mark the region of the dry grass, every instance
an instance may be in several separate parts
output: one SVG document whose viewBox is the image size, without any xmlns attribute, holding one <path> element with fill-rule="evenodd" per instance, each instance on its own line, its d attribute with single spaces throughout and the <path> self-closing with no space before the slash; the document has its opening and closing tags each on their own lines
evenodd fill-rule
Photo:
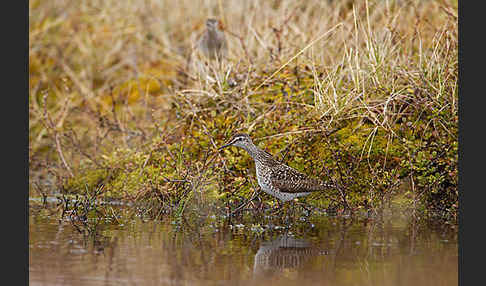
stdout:
<svg viewBox="0 0 486 286">
<path fill-rule="evenodd" d="M 370 152 L 375 133 L 381 129 L 389 133 L 389 143 L 396 136 L 393 126 L 400 123 L 407 111 L 403 104 L 409 94 L 431 94 L 429 104 L 437 103 L 457 111 L 457 1 L 289 1 L 188 1 L 143 1 L 74 1 L 29 1 L 29 53 L 30 95 L 29 100 L 30 170 L 53 174 L 57 178 L 73 177 L 86 163 L 101 169 L 103 156 L 118 148 L 145 150 L 155 136 L 162 136 L 164 144 L 179 142 L 185 136 L 183 126 L 202 126 L 198 132 L 211 137 L 211 149 L 234 130 L 252 131 L 269 125 L 269 121 L 279 120 L 281 127 L 272 127 L 264 131 L 265 136 L 283 136 L 328 130 L 344 120 L 355 118 L 368 120 L 375 125 L 369 132 L 363 156 Z M 193 49 L 208 17 L 217 17 L 223 22 L 229 43 L 229 58 L 219 63 L 208 63 Z M 216 127 L 211 128 L 199 115 L 212 113 L 227 118 L 229 127 L 214 137 Z M 302 112 L 303 121 L 289 127 L 290 111 Z M 272 100 L 270 96 L 278 90 L 285 95 Z M 319 121 L 318 125 L 305 125 L 310 120 Z"/>
</svg>

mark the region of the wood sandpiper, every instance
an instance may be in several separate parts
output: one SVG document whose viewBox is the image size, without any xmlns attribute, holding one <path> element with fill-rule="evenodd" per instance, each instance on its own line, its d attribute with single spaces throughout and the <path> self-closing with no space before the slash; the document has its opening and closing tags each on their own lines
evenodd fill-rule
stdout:
<svg viewBox="0 0 486 286">
<path fill-rule="evenodd" d="M 247 134 L 241 133 L 235 135 L 225 144 L 217 150 L 221 150 L 229 146 L 234 146 L 239 147 L 247 151 L 254 160 L 255 164 L 257 180 L 259 185 L 264 192 L 273 196 L 284 202 L 291 200 L 295 198 L 308 195 L 312 192 L 324 190 L 331 188 L 335 188 L 334 184 L 323 182 L 317 179 L 311 178 L 304 174 L 284 164 L 276 159 L 269 153 L 259 148 L 255 145 Z"/>
<path fill-rule="evenodd" d="M 199 48 L 205 56 L 211 59 L 215 59 L 216 58 L 220 59 L 226 55 L 227 49 L 227 44 L 224 32 L 220 29 L 220 25 L 219 21 L 215 19 L 210 18 L 206 20 L 206 29 L 205 33 L 201 37 L 199 44 Z"/>
</svg>

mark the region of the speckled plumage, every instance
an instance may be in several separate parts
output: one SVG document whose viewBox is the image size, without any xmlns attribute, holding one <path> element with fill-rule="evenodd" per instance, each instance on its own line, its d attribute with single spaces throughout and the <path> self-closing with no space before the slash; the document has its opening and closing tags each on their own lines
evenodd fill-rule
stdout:
<svg viewBox="0 0 486 286">
<path fill-rule="evenodd" d="M 248 152 L 255 162 L 256 174 L 258 182 L 263 191 L 285 202 L 301 196 L 305 196 L 313 192 L 333 188 L 333 184 L 323 182 L 317 179 L 311 178 L 289 166 L 282 163 L 277 160 L 270 154 L 254 145 L 250 137 L 246 134 L 241 133 L 233 136 L 231 140 L 220 148 L 221 149 L 232 145 L 242 148 Z"/>
<path fill-rule="evenodd" d="M 206 30 L 200 39 L 199 44 L 199 48 L 203 54 L 207 57 L 211 59 L 215 59 L 216 57 L 219 59 L 226 55 L 227 49 L 227 44 L 225 35 L 223 31 L 219 28 L 219 24 L 218 20 L 214 19 L 207 19 L 206 24 Z"/>
</svg>

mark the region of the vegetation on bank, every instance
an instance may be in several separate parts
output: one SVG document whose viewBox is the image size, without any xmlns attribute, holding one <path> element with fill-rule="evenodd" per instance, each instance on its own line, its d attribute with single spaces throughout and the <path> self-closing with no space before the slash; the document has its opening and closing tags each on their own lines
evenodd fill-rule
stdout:
<svg viewBox="0 0 486 286">
<path fill-rule="evenodd" d="M 337 181 L 344 189 L 313 194 L 303 199 L 308 206 L 326 209 L 378 210 L 391 202 L 414 207 L 426 214 L 456 221 L 458 205 L 457 172 L 458 97 L 457 20 L 457 1 L 334 1 L 330 2 L 314 1 L 216 1 L 210 6 L 198 6 L 191 1 L 129 2 L 104 1 L 65 2 L 53 1 L 29 1 L 29 64 L 30 84 L 29 107 L 29 165 L 31 193 L 55 192 L 84 194 L 88 190 L 103 190 L 101 196 L 145 204 L 145 211 L 156 216 L 163 212 L 180 215 L 190 210 L 202 213 L 231 213 L 253 198 L 248 207 L 257 209 L 274 203 L 274 199 L 258 191 L 252 159 L 243 151 L 232 147 L 218 153 L 217 148 L 235 132 L 248 132 L 258 145 L 290 165 L 312 176 Z M 192 49 L 206 16 L 221 15 L 230 45 L 230 58 L 220 62 L 208 62 Z"/>
</svg>

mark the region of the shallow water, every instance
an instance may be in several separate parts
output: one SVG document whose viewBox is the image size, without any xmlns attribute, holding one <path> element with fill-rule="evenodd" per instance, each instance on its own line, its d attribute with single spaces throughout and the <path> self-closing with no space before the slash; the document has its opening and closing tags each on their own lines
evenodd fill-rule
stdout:
<svg viewBox="0 0 486 286">
<path fill-rule="evenodd" d="M 253 223 L 224 223 L 203 227 L 188 222 L 180 224 L 170 221 L 146 221 L 136 218 L 119 225 L 105 224 L 92 235 L 83 236 L 66 220 L 59 221 L 59 214 L 47 209 L 29 211 L 29 275 L 30 285 L 374 285 L 458 285 L 458 260 L 457 231 L 439 224 L 435 227 L 403 214 L 372 220 L 321 216 L 304 221 L 297 220 L 291 227 L 262 221 L 259 227 Z"/>
</svg>

